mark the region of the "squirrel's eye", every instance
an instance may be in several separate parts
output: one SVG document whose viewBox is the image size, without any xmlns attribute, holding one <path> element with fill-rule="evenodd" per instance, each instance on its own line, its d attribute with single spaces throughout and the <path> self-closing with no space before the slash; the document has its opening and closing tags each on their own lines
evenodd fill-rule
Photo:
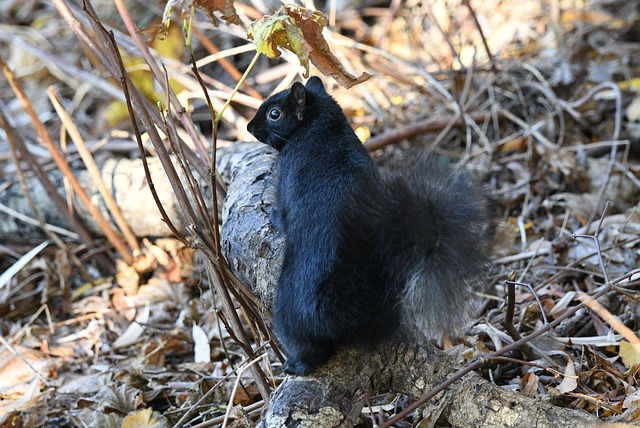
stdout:
<svg viewBox="0 0 640 428">
<path fill-rule="evenodd" d="M 282 114 L 280 110 L 276 108 L 272 108 L 268 113 L 268 119 L 272 121 L 277 121 L 281 118 Z"/>
</svg>

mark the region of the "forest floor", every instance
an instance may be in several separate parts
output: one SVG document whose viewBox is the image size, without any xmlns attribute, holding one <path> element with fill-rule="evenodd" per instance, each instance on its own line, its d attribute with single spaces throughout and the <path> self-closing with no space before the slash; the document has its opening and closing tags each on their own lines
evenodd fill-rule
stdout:
<svg viewBox="0 0 640 428">
<path fill-rule="evenodd" d="M 496 209 L 495 275 L 488 280 L 484 306 L 472 328 L 448 348 L 463 365 L 518 340 L 581 305 L 549 334 L 483 366 L 479 374 L 498 385 L 565 407 L 582 409 L 604 419 L 640 423 L 640 304 L 640 4 L 621 0 L 539 2 L 532 0 L 435 1 L 345 2 L 327 2 L 328 30 L 323 33 L 337 59 L 351 75 L 372 74 L 370 79 L 347 90 L 327 76 L 324 83 L 346 112 L 356 132 L 380 164 L 407 150 L 424 147 L 465 166 L 485 187 Z M 66 172 L 57 183 L 63 205 L 37 215 L 30 209 L 43 201 L 29 201 L 29 181 L 39 182 L 38 170 L 51 174 L 64 169 L 57 154 L 74 170 L 90 168 L 72 132 L 73 124 L 99 167 L 111 158 L 138 159 L 140 154 L 122 88 L 98 56 L 104 46 L 85 47 L 61 13 L 63 1 L 9 0 L 0 3 L 0 55 L 4 76 L 0 81 L 0 279 L 0 426 L 215 426 L 228 417 L 235 426 L 252 426 L 265 404 L 260 387 L 243 368 L 248 358 L 211 288 L 211 275 L 199 262 L 202 252 L 174 237 L 164 225 L 142 235 L 135 230 L 128 236 L 109 210 L 103 225 L 82 203 Z M 205 13 L 195 12 L 190 34 L 201 82 L 193 74 L 176 1 L 172 13 L 173 22 L 166 33 L 157 31 L 166 2 L 126 3 L 141 36 L 152 38 L 153 56 L 164 65 L 170 83 L 194 128 L 177 132 L 186 141 L 196 133 L 205 144 L 212 139 L 212 117 L 200 85 L 208 86 L 214 109 L 219 112 L 254 56 L 254 45 L 246 36 L 247 25 L 270 11 L 258 0 L 237 3 L 238 24 L 213 23 Z M 296 56 L 286 50 L 279 60 L 261 56 L 222 117 L 216 142 L 218 147 L 250 139 L 245 127 L 264 97 L 288 86 L 304 72 Z M 166 106 L 166 96 L 124 25 L 114 1 L 91 1 L 105 27 L 113 30 L 131 80 L 152 104 Z M 67 223 L 44 235 L 37 224 L 74 209 L 98 225 L 87 228 L 89 240 Z M 258 333 L 253 349 L 265 349 L 270 361 L 262 363 L 272 386 L 284 379 L 277 351 Z M 130 223 L 161 217 L 156 210 L 136 210 L 135 202 L 125 209 Z M 91 24 L 79 4 L 68 2 L 74 14 L 91 34 Z M 141 141 L 148 157 L 162 156 L 145 134 Z M 177 227 L 182 236 L 192 236 L 188 220 Z M 419 423 L 418 413 L 406 423 Z"/>
</svg>

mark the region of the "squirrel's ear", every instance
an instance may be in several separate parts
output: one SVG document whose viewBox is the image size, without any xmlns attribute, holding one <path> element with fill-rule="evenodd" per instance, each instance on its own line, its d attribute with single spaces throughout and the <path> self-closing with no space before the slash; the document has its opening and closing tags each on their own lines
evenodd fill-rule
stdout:
<svg viewBox="0 0 640 428">
<path fill-rule="evenodd" d="M 310 77 L 306 84 L 306 87 L 308 90 L 325 92 L 324 86 L 320 78 L 316 76 L 311 76 L 313 77 Z"/>
<path fill-rule="evenodd" d="M 305 106 L 306 96 L 305 88 L 300 82 L 295 82 L 291 88 L 290 97 L 293 107 L 296 118 L 300 121 L 302 120 Z"/>
</svg>

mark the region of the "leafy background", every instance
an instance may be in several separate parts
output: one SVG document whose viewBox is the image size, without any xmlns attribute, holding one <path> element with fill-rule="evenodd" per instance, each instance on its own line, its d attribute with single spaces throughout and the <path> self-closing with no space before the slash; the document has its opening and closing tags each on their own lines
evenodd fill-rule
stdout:
<svg viewBox="0 0 640 428">
<path fill-rule="evenodd" d="M 566 406 L 637 423 L 638 410 L 638 287 L 640 171 L 640 5 L 624 1 L 525 1 L 342 3 L 325 5 L 328 30 L 311 33 L 294 55 L 280 39 L 281 58 L 256 57 L 246 31 L 253 22 L 283 22 L 277 4 L 209 2 L 183 3 L 115 2 L 92 1 L 104 26 L 112 30 L 132 82 L 152 105 L 166 109 L 170 102 L 128 30 L 116 5 L 124 7 L 166 70 L 167 79 L 203 144 L 200 154 L 210 160 L 206 147 L 215 132 L 217 148 L 248 139 L 246 124 L 264 96 L 284 88 L 305 71 L 300 65 L 311 43 L 326 43 L 344 73 L 363 77 L 348 91 L 329 78 L 324 80 L 380 164 L 406 150 L 425 147 L 464 165 L 482 182 L 495 203 L 498 226 L 495 270 L 480 317 L 468 334 L 447 347 L 462 365 L 516 341 L 582 304 L 587 305 L 566 318 L 554 330 L 504 357 L 485 362 L 479 372 L 496 384 Z M 43 247 L 44 235 L 22 229 L 26 221 L 10 210 L 15 201 L 26 197 L 19 175 L 30 181 L 37 170 L 56 175 L 55 145 L 75 171 L 88 170 L 76 142 L 70 144 L 71 121 L 100 168 L 109 160 L 140 159 L 123 89 L 93 49 L 81 44 L 53 2 L 9 0 L 0 2 L 0 57 L 9 71 L 0 82 L 0 103 L 4 132 L 0 137 L 1 269 L 5 272 L 0 283 L 0 420 L 3 426 L 174 426 L 210 426 L 227 418 L 239 426 L 251 426 L 264 404 L 255 375 L 243 370 L 248 359 L 210 286 L 212 276 L 200 252 L 184 244 L 198 239 L 215 250 L 215 233 L 199 237 L 173 217 L 183 239 L 175 239 L 167 229 L 128 236 L 121 227 L 115 239 L 106 239 L 105 225 L 93 227 L 91 245 L 64 234 L 62 244 Z M 276 347 L 257 334 L 255 346 L 267 344 L 263 364 L 270 386 L 283 379 Z M 160 216 L 155 209 L 140 209 L 137 201 L 121 207 L 131 224 Z M 16 159 L 10 141 L 20 138 L 38 166 L 29 163 L 24 151 Z M 162 157 L 143 131 L 144 151 L 149 158 Z M 224 107 L 247 67 L 253 67 L 228 106 Z M 91 28 L 79 4 L 69 2 L 76 17 Z M 599 252 L 592 238 L 574 238 L 576 234 L 592 235 L 600 223 Z M 22 99 L 10 85 L 12 72 L 26 94 Z M 318 64 L 330 54 L 321 48 L 309 62 Z M 46 144 L 34 117 L 43 123 L 52 145 Z M 68 177 L 57 182 L 64 195 L 70 194 Z M 201 77 L 192 72 L 188 39 Z M 123 174 L 143 170 L 139 163 L 130 163 Z M 212 125 L 211 108 L 221 114 L 219 125 Z M 89 188 L 95 180 L 90 175 L 78 185 Z M 211 107 L 203 96 L 202 85 L 209 89 Z M 54 107 L 56 98 L 70 119 Z M 604 290 L 597 302 L 588 295 Z M 283 25 L 288 36 L 298 27 Z M 22 214 L 37 217 L 28 207 Z M 23 100 L 34 109 L 30 116 Z"/>
</svg>

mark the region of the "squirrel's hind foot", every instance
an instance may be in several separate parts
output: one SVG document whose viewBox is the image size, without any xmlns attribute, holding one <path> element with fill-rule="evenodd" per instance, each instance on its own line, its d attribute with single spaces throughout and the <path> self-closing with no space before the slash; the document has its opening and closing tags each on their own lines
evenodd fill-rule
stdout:
<svg viewBox="0 0 640 428">
<path fill-rule="evenodd" d="M 334 351 L 334 348 L 320 347 L 313 349 L 309 347 L 305 346 L 304 349 L 300 349 L 295 353 L 291 353 L 284 364 L 284 370 L 286 374 L 302 376 L 306 375 L 325 362 L 330 358 Z"/>
</svg>

